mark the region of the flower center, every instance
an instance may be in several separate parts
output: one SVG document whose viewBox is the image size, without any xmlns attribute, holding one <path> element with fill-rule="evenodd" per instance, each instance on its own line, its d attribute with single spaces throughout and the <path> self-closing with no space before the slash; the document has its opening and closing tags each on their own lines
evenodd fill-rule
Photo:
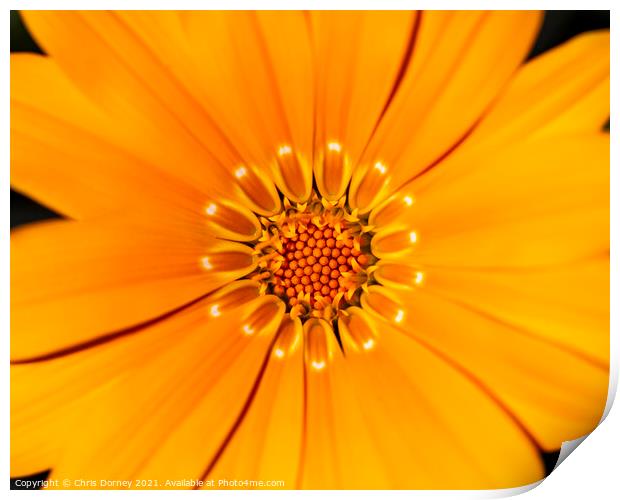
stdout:
<svg viewBox="0 0 620 500">
<path fill-rule="evenodd" d="M 331 320 L 336 318 L 339 311 L 349 306 L 358 305 L 362 290 L 368 285 L 370 268 L 377 259 L 370 253 L 370 233 L 365 221 L 346 207 L 344 196 L 339 202 L 330 202 L 314 194 L 308 203 L 294 204 L 284 199 L 284 210 L 276 216 L 261 219 L 263 231 L 254 251 L 259 255 L 258 268 L 250 278 L 260 281 L 265 291 L 276 295 L 284 301 L 291 316 L 305 318 L 313 317 Z"/>
</svg>

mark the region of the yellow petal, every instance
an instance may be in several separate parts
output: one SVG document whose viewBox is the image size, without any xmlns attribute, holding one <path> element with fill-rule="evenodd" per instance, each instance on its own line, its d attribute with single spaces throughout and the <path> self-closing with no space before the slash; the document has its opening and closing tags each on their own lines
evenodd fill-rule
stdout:
<svg viewBox="0 0 620 500">
<path fill-rule="evenodd" d="M 426 272 L 419 267 L 414 265 L 407 265 L 393 261 L 386 260 L 382 260 L 377 263 L 377 268 L 374 274 L 375 279 L 383 285 L 391 288 L 402 289 L 410 289 L 424 284 L 426 280 Z"/>
<path fill-rule="evenodd" d="M 609 261 L 606 256 L 562 266 L 527 270 L 486 270 L 445 268 L 441 269 L 426 269 L 424 284 L 425 289 L 493 317 L 553 344 L 591 360 L 604 367 L 609 364 Z"/>
<path fill-rule="evenodd" d="M 542 467 L 535 447 L 509 416 L 474 384 L 456 370 L 398 332 L 379 325 L 369 337 L 357 331 L 361 325 L 354 321 L 365 316 L 362 312 L 353 312 L 351 322 L 341 323 L 340 333 L 345 353 L 343 357 L 330 331 L 316 332 L 317 325 L 306 327 L 306 387 L 307 393 L 306 436 L 301 486 L 305 488 L 401 489 L 450 488 L 492 488 L 524 485 L 542 477 Z M 312 335 L 319 335 L 329 354 L 324 368 L 318 370 L 312 366 Z"/>
<path fill-rule="evenodd" d="M 11 59 L 11 184 L 20 191 L 69 216 L 80 219 L 129 208 L 146 212 L 200 212 L 207 197 L 234 197 L 231 179 L 227 179 L 200 154 L 188 153 L 189 148 L 175 142 L 170 136 L 165 139 L 152 137 L 142 126 L 132 130 L 128 119 L 111 115 L 100 107 L 100 102 L 86 98 L 63 72 L 55 59 L 31 54 L 12 54 Z"/>
<path fill-rule="evenodd" d="M 164 315 L 249 272 L 254 266 L 250 249 L 244 245 L 214 240 L 197 226 L 182 222 L 159 219 L 157 225 L 146 225 L 129 221 L 125 217 L 96 222 L 63 221 L 40 224 L 15 231 L 11 239 L 11 306 L 12 332 L 11 353 L 13 361 L 42 356 L 105 336 Z"/>
<path fill-rule="evenodd" d="M 194 311 L 191 324 L 185 334 L 173 339 L 168 335 L 165 349 L 154 355 L 146 356 L 142 363 L 133 363 L 84 398 L 73 402 L 71 412 L 81 415 L 81 424 L 73 430 L 73 438 L 67 440 L 62 455 L 53 468 L 52 478 L 125 479 L 158 479 L 162 488 L 172 487 L 163 481 L 199 477 L 202 470 L 224 441 L 226 435 L 242 413 L 242 409 L 260 373 L 283 308 L 279 301 L 259 299 L 259 302 L 231 310 L 221 317 L 205 322 L 206 312 L 202 307 Z M 271 308 L 264 312 L 270 320 L 250 336 L 244 328 L 252 314 L 265 307 Z M 140 351 L 132 351 L 133 356 L 141 356 Z"/>
<path fill-rule="evenodd" d="M 40 470 L 58 467 L 60 459 L 64 454 L 71 455 L 71 449 L 80 444 L 76 439 L 76 432 L 91 432 L 88 412 L 101 403 L 101 394 L 128 376 L 135 376 L 170 351 L 194 349 L 193 354 L 204 355 L 209 345 L 220 338 L 216 335 L 204 336 L 205 328 L 214 333 L 229 332 L 231 318 L 240 317 L 244 311 L 238 308 L 252 299 L 251 289 L 247 286 L 237 286 L 227 294 L 235 296 L 233 304 L 224 296 L 203 299 L 169 318 L 144 327 L 138 334 L 124 336 L 96 346 L 43 362 L 11 365 L 11 475 L 16 476 L 28 475 Z M 184 364 L 179 362 L 180 357 L 146 384 L 141 390 L 159 389 L 169 376 L 172 382 L 177 381 L 176 372 L 182 381 Z M 111 418 L 119 418 L 126 406 L 105 408 Z M 211 313 L 213 305 L 218 305 L 221 316 L 214 317 Z M 111 429 L 103 427 L 93 434 L 106 433 Z M 111 423 L 109 419 L 103 418 L 97 425 Z"/>
<path fill-rule="evenodd" d="M 305 489 L 375 488 L 385 484 L 384 458 L 378 454 L 355 394 L 350 387 L 351 381 L 347 374 L 346 361 L 330 327 L 324 321 L 311 319 L 304 324 L 305 343 L 305 429 L 301 469 L 298 486 Z"/>
<path fill-rule="evenodd" d="M 375 11 L 357 12 L 311 11 L 310 16 L 313 45 L 315 52 L 317 94 L 315 123 L 316 131 L 314 169 L 318 188 L 327 199 L 337 200 L 343 193 L 349 181 L 352 166 L 356 165 L 362 152 L 390 101 L 393 91 L 398 85 L 401 71 L 407 64 L 416 29 L 417 13 L 401 11 Z"/>
<path fill-rule="evenodd" d="M 517 73 L 490 111 L 476 128 L 467 144 L 492 140 L 495 145 L 514 141 L 527 136 L 537 136 L 582 133 L 600 131 L 609 116 L 609 72 L 610 62 L 609 31 L 600 31 L 583 34 L 556 48 L 545 53 L 524 65 Z"/>
<path fill-rule="evenodd" d="M 422 13 L 420 25 L 410 66 L 394 99 L 364 155 L 362 162 L 369 169 L 379 161 L 385 167 L 385 181 L 392 191 L 428 167 L 457 145 L 485 111 L 510 78 L 527 53 L 539 27 L 541 17 L 539 13 L 526 11 L 478 12 L 472 11 L 450 12 L 431 11 Z M 353 175 L 351 187 L 351 204 L 364 212 L 378 202 L 372 179 L 365 180 L 365 169 L 360 169 Z"/>
<path fill-rule="evenodd" d="M 284 319 L 275 342 L 266 368 L 255 396 L 245 416 L 220 457 L 207 474 L 207 479 L 214 480 L 216 488 L 234 488 L 247 489 L 255 486 L 223 484 L 221 480 L 232 479 L 263 481 L 267 489 L 296 488 L 302 440 L 304 415 L 303 346 L 301 324 L 299 320 Z M 267 481 L 282 480 L 284 485 L 267 485 Z"/>
<path fill-rule="evenodd" d="M 192 70 L 202 89 L 202 102 L 233 142 L 241 148 L 247 161 L 257 164 L 265 174 L 271 174 L 282 192 L 292 199 L 303 202 L 308 198 L 312 187 L 312 153 L 314 93 L 312 59 L 309 28 L 305 14 L 299 11 L 283 12 L 190 12 L 182 14 L 183 26 L 192 45 L 193 61 Z M 166 59 L 174 66 L 177 55 L 171 52 Z M 284 161 L 277 155 L 286 151 Z"/>
<path fill-rule="evenodd" d="M 220 338 L 218 344 L 210 352 L 210 360 L 201 359 L 198 373 L 192 375 L 194 381 L 201 380 L 204 388 L 201 392 L 189 379 L 187 388 L 195 399 L 196 405 L 189 415 L 185 415 L 160 444 L 154 443 L 156 448 L 141 465 L 138 477 L 177 480 L 192 478 L 205 478 L 211 464 L 228 443 L 230 438 L 246 415 L 246 407 L 253 404 L 256 391 L 264 376 L 270 357 L 276 331 L 284 313 L 284 303 L 273 297 L 258 298 L 259 307 L 253 306 L 259 316 L 255 319 L 263 325 L 257 325 L 249 335 L 246 327 L 249 321 L 241 314 L 240 320 L 229 320 L 235 328 L 226 331 L 227 338 Z M 151 436 L 148 430 L 135 437 L 137 442 L 152 443 Z M 168 417 L 162 412 L 159 416 L 163 428 Z M 153 427 L 156 432 L 162 429 Z M 246 309 L 253 308 L 251 303 Z"/>
<path fill-rule="evenodd" d="M 512 145 L 499 151 L 482 148 L 452 160 L 433 181 L 414 192 L 413 185 L 404 187 L 393 200 L 395 205 L 401 204 L 401 196 L 412 193 L 416 202 L 402 211 L 380 208 L 370 217 L 373 222 L 382 228 L 373 239 L 373 246 L 394 253 L 407 253 L 410 264 L 422 265 L 469 267 L 523 267 L 555 265 L 601 254 L 609 249 L 609 136 L 603 133 L 569 138 L 545 138 Z M 407 241 L 406 235 L 416 234 L 415 241 Z"/>
<path fill-rule="evenodd" d="M 224 201 L 210 202 L 205 205 L 204 213 L 205 217 L 205 226 L 211 234 L 218 238 L 236 241 L 242 241 L 249 242 L 257 240 L 261 234 L 261 226 L 257 217 L 245 206 Z"/>
<path fill-rule="evenodd" d="M 507 323 L 431 293 L 428 289 L 428 285 L 413 292 L 399 292 L 407 320 L 396 326 L 399 330 L 426 345 L 475 380 L 515 415 L 542 448 L 552 450 L 559 448 L 563 441 L 575 439 L 592 431 L 599 422 L 606 403 L 608 387 L 608 370 L 600 365 Z"/>
<path fill-rule="evenodd" d="M 24 15 L 26 23 L 44 49 L 85 95 L 115 119 L 116 129 L 112 132 L 125 147 L 138 149 L 154 163 L 166 162 L 167 166 L 206 190 L 210 187 L 231 185 L 232 173 L 242 158 L 230 141 L 177 74 L 158 57 L 157 50 L 134 29 L 133 20 L 139 13 L 127 19 L 113 12 L 26 11 Z M 179 49 L 177 56 L 182 59 L 188 51 L 172 28 L 178 13 L 169 12 L 159 14 L 156 26 L 161 28 L 161 37 Z M 220 178 L 213 179 L 214 171 Z"/>
</svg>

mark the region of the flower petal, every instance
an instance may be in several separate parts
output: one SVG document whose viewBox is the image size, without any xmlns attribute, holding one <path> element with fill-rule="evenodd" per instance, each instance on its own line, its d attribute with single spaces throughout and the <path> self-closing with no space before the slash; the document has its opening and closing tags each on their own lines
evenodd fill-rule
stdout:
<svg viewBox="0 0 620 500">
<path fill-rule="evenodd" d="M 608 369 L 514 326 L 460 304 L 437 296 L 424 287 L 414 292 L 399 291 L 405 319 L 396 326 L 399 330 L 424 344 L 470 376 L 510 410 L 531 434 L 544 450 L 558 449 L 564 441 L 575 439 L 592 431 L 599 421 L 606 403 L 608 387 Z"/>
<path fill-rule="evenodd" d="M 393 200 L 400 210 L 390 209 L 389 204 L 374 211 L 370 222 L 385 227 L 373 239 L 373 245 L 378 253 L 406 252 L 409 263 L 420 265 L 485 268 L 528 267 L 556 265 L 602 254 L 609 249 L 609 136 L 601 133 L 583 136 L 544 138 L 528 141 L 498 150 L 479 148 L 452 160 L 432 182 L 421 186 L 417 192 L 414 185 L 404 187 Z M 406 195 L 414 202 L 402 209 L 402 198 Z M 413 232 L 415 239 L 407 239 Z"/>
<path fill-rule="evenodd" d="M 220 485 L 219 480 L 228 478 L 263 482 L 275 480 L 283 481 L 281 488 L 291 489 L 296 487 L 298 474 L 304 420 L 303 409 L 304 388 L 303 375 L 303 344 L 300 320 L 285 319 L 280 328 L 265 371 L 253 401 L 245 417 L 219 459 L 209 471 L 206 478 L 214 480 L 218 488 L 234 487 L 248 489 L 243 485 Z"/>
<path fill-rule="evenodd" d="M 11 365 L 11 476 L 26 476 L 37 470 L 44 470 L 57 466 L 63 451 L 72 446 L 75 438 L 75 431 L 81 428 L 84 409 L 88 409 L 89 401 L 108 383 L 120 375 L 133 370 L 140 370 L 149 359 L 159 357 L 170 348 L 171 341 L 182 343 L 186 341 L 189 333 L 197 329 L 208 317 L 209 305 L 207 299 L 203 299 L 184 311 L 143 330 L 140 335 L 130 335 L 102 345 L 43 362 Z"/>
<path fill-rule="evenodd" d="M 365 212 L 378 202 L 375 176 L 382 175 L 381 183 L 386 184 L 393 190 L 422 171 L 457 145 L 487 109 L 506 84 L 527 53 L 540 25 L 541 14 L 528 11 L 476 12 L 470 11 L 452 12 L 430 11 L 422 14 L 410 66 L 395 97 L 364 154 L 361 167 L 353 175 L 351 187 L 351 205 Z M 383 169 L 374 169 L 378 161 Z"/>
<path fill-rule="evenodd" d="M 473 269 L 426 269 L 424 287 L 431 292 L 486 314 L 567 350 L 585 357 L 602 366 L 609 365 L 609 261 L 606 256 L 564 266 L 530 270 L 508 271 L 481 271 Z"/>
<path fill-rule="evenodd" d="M 24 17 L 28 27 L 47 53 L 58 63 L 70 78 L 82 91 L 101 107 L 115 116 L 142 126 L 143 138 L 149 132 L 167 133 L 167 142 L 173 139 L 185 145 L 206 163 L 235 157 L 234 151 L 221 132 L 183 85 L 158 58 L 149 45 L 139 38 L 130 23 L 114 12 L 94 11 L 24 11 Z M 159 14 L 161 28 L 168 28 L 172 22 L 165 22 L 177 16 L 173 11 Z M 177 167 L 189 173 L 191 169 L 181 163 L 177 156 Z M 165 37 L 168 43 L 177 42 L 177 37 Z"/>
<path fill-rule="evenodd" d="M 264 376 L 275 334 L 284 312 L 284 304 L 274 297 L 258 298 L 258 304 L 253 307 L 260 316 L 261 325 L 248 334 L 246 318 L 242 314 L 240 320 L 230 320 L 233 326 L 226 331 L 227 337 L 219 339 L 216 349 L 211 349 L 211 362 L 201 359 L 201 369 L 195 375 L 205 383 L 202 391 L 188 380 L 186 387 L 196 398 L 196 404 L 191 414 L 183 416 L 182 423 L 172 430 L 154 453 L 143 456 L 147 459 L 141 463 L 140 474 L 144 479 L 156 477 L 172 480 L 181 480 L 189 478 L 204 478 L 207 469 L 222 448 L 226 446 L 230 436 L 245 417 L 247 406 L 252 404 L 258 386 Z M 134 443 L 153 443 L 152 435 L 147 428 L 144 432 L 133 435 Z M 153 427 L 155 433 L 161 433 L 167 419 L 163 411 L 159 416 L 163 425 L 159 428 Z M 140 419 L 144 409 L 138 409 L 136 416 Z M 230 349 L 222 355 L 220 349 Z"/>
<path fill-rule="evenodd" d="M 324 320 L 310 319 L 304 325 L 304 347 L 305 395 L 304 438 L 298 487 L 304 489 L 329 489 L 348 488 L 355 489 L 357 483 L 351 482 L 352 478 L 359 481 L 358 471 L 360 467 L 351 468 L 351 475 L 347 476 L 342 466 L 348 457 L 346 446 L 352 442 L 346 439 L 341 428 L 354 430 L 363 428 L 361 416 L 352 401 L 350 392 L 334 389 L 334 384 L 345 384 L 346 380 L 337 370 L 344 362 L 343 356 L 330 326 Z M 358 461 L 373 464 L 379 464 L 375 453 L 368 449 L 368 439 L 359 431 L 356 441 L 356 446 Z M 380 468 L 376 473 L 368 479 L 380 478 Z M 344 419 L 345 412 L 352 417 Z"/>
<path fill-rule="evenodd" d="M 530 61 L 521 68 L 467 141 L 468 145 L 481 141 L 493 140 L 494 145 L 514 141 L 527 136 L 535 136 L 582 133 L 600 131 L 609 117 L 609 74 L 610 62 L 609 31 L 598 31 L 580 35 Z"/>
<path fill-rule="evenodd" d="M 332 338 L 325 338 L 325 342 L 334 344 L 324 368 L 318 370 L 306 361 L 306 432 L 302 488 L 405 489 L 452 488 L 493 488 L 519 486 L 538 480 L 543 473 L 536 449 L 528 438 L 506 413 L 472 383 L 452 368 L 398 332 L 379 326 L 373 343 L 358 343 L 348 330 L 341 330 L 345 357 Z"/>
<path fill-rule="evenodd" d="M 260 12 L 211 12 L 185 12 L 182 17 L 195 60 L 192 68 L 202 88 L 202 101 L 213 117 L 225 130 L 233 142 L 243 148 L 245 160 L 257 165 L 277 182 L 279 188 L 291 199 L 304 200 L 308 198 L 312 185 L 312 148 L 313 134 L 314 80 L 309 30 L 306 14 L 300 11 Z M 169 54 L 168 63 L 174 65 L 173 59 L 178 59 L 176 54 Z"/>
<path fill-rule="evenodd" d="M 47 392 L 43 402 L 36 405 L 36 411 L 26 404 L 15 410 L 17 423 L 28 424 L 28 415 L 50 434 L 67 436 L 53 466 L 52 478 L 122 479 L 141 477 L 156 478 L 161 481 L 173 478 L 172 470 L 175 465 L 183 471 L 183 478 L 195 477 L 208 461 L 207 447 L 214 453 L 240 413 L 246 397 L 255 381 L 284 307 L 277 300 L 261 299 L 228 310 L 222 316 L 209 319 L 208 304 L 202 303 L 165 323 L 161 323 L 139 335 L 75 355 L 44 363 L 15 367 L 22 376 L 46 373 L 45 368 L 64 377 L 56 377 Z M 194 412 L 208 405 L 210 417 L 200 416 L 202 422 L 209 427 L 209 431 L 200 434 L 205 440 L 193 452 L 188 445 L 177 448 L 168 465 L 170 474 L 140 476 L 140 471 L 164 449 L 177 431 L 193 419 Z M 80 416 L 79 425 L 73 428 L 66 427 L 63 421 L 49 418 L 64 413 Z M 260 321 L 256 315 L 266 307 L 267 321 Z M 252 334 L 246 332 L 252 318 L 256 320 Z M 85 394 L 72 387 L 87 387 Z M 29 396 L 18 392 L 26 402 Z M 51 403 L 50 412 L 42 412 Z M 56 388 L 61 379 L 66 384 Z M 88 384 L 82 384 L 82 379 L 91 380 Z M 79 362 L 83 355 L 87 361 Z"/>
<path fill-rule="evenodd" d="M 187 154 L 187 148 L 177 144 L 169 137 L 164 141 L 155 139 L 142 130 L 132 131 L 128 121 L 112 115 L 84 96 L 76 86 L 63 73 L 54 59 L 31 54 L 12 54 L 11 59 L 11 182 L 14 187 L 62 213 L 78 219 L 121 210 L 128 207 L 145 211 L 200 211 L 209 197 L 233 197 L 231 178 L 225 182 L 221 173 L 212 168 L 204 168 L 205 162 L 199 155 Z M 45 92 L 40 91 L 41 86 L 45 87 Z"/>
<path fill-rule="evenodd" d="M 195 220 L 193 224 L 179 220 L 158 219 L 156 226 L 132 222 L 126 217 L 95 222 L 60 221 L 40 224 L 15 231 L 11 239 L 11 308 L 12 330 L 11 354 L 14 361 L 42 356 L 94 340 L 165 314 L 251 271 L 254 265 L 250 249 L 244 245 L 217 241 L 205 233 Z"/>
<path fill-rule="evenodd" d="M 317 186 L 323 195 L 330 199 L 338 199 L 346 189 L 351 173 L 352 166 L 356 165 L 361 155 L 391 98 L 392 93 L 398 85 L 401 71 L 408 62 L 417 24 L 417 13 L 402 11 L 310 11 L 310 17 L 316 68 L 315 162 L 314 167 Z M 331 159 L 336 144 L 342 149 L 342 157 L 337 161 Z"/>
</svg>

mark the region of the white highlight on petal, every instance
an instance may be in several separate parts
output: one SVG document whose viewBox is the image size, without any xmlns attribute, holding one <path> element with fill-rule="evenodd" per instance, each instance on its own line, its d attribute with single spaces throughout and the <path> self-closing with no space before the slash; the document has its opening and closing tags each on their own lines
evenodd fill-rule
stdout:
<svg viewBox="0 0 620 500">
<path fill-rule="evenodd" d="M 424 274 L 422 271 L 418 271 L 415 273 L 414 282 L 416 285 L 420 285 L 423 283 L 424 279 Z"/>
<path fill-rule="evenodd" d="M 399 309 L 394 319 L 395 322 L 397 323 L 401 323 L 404 318 L 404 311 Z"/>
<path fill-rule="evenodd" d="M 410 206 L 412 205 L 414 201 L 412 197 L 408 195 L 403 198 L 404 203 L 408 206 Z"/>
<path fill-rule="evenodd" d="M 319 361 L 321 362 L 315 361 L 314 360 L 311 364 L 312 368 L 318 371 L 322 370 L 325 366 L 326 365 L 325 361 Z"/>
<path fill-rule="evenodd" d="M 284 145 L 279 148 L 278 153 L 280 156 L 292 153 L 292 148 L 288 145 Z"/>
<path fill-rule="evenodd" d="M 214 317 L 217 317 L 221 315 L 221 312 L 219 308 L 219 304 L 215 304 L 211 306 L 210 311 L 210 315 Z"/>
<path fill-rule="evenodd" d="M 239 179 L 239 178 L 243 177 L 247 174 L 247 170 L 244 166 L 240 166 L 242 167 L 237 168 L 234 173 L 235 177 Z"/>
<path fill-rule="evenodd" d="M 211 270 L 213 269 L 213 265 L 210 262 L 210 260 L 208 256 L 206 256 L 201 259 L 201 264 L 203 268 L 207 270 Z"/>
<path fill-rule="evenodd" d="M 365 350 L 370 350 L 375 345 L 375 341 L 373 339 L 369 339 L 362 344 L 364 345 L 362 345 Z"/>
<path fill-rule="evenodd" d="M 283 358 L 285 353 L 284 352 L 281 348 L 276 348 L 274 351 L 274 355 L 279 358 Z"/>
<path fill-rule="evenodd" d="M 374 166 L 374 168 L 380 172 L 381 174 L 385 174 L 387 170 L 387 168 L 384 164 L 380 162 L 376 162 Z"/>
<path fill-rule="evenodd" d="M 243 330 L 246 335 L 251 335 L 254 333 L 254 329 L 249 325 L 247 325 L 247 324 L 243 326 Z"/>
<path fill-rule="evenodd" d="M 215 214 L 217 210 L 217 206 L 215 203 L 211 203 L 206 207 L 205 211 L 207 214 L 211 216 Z"/>
<path fill-rule="evenodd" d="M 414 231 L 412 232 L 410 232 L 409 237 L 410 242 L 412 243 L 416 243 L 418 239 L 417 233 Z"/>
<path fill-rule="evenodd" d="M 327 145 L 328 150 L 337 152 L 341 152 L 342 151 L 342 147 L 340 143 L 336 142 L 329 142 Z"/>
</svg>

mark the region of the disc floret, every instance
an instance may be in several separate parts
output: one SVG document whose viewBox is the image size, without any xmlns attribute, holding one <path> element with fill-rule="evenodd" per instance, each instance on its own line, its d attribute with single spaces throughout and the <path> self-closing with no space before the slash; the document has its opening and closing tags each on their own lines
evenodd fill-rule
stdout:
<svg viewBox="0 0 620 500">
<path fill-rule="evenodd" d="M 283 211 L 274 217 L 260 219 L 263 227 L 262 235 L 255 247 L 258 258 L 258 267 L 252 278 L 260 281 L 263 293 L 273 293 L 283 300 L 290 315 L 303 319 L 313 317 L 333 320 L 349 306 L 358 305 L 361 292 L 367 289 L 376 259 L 370 252 L 371 227 L 356 212 L 348 210 L 345 197 L 333 203 L 314 194 L 307 203 L 293 203 L 285 198 Z"/>
</svg>

